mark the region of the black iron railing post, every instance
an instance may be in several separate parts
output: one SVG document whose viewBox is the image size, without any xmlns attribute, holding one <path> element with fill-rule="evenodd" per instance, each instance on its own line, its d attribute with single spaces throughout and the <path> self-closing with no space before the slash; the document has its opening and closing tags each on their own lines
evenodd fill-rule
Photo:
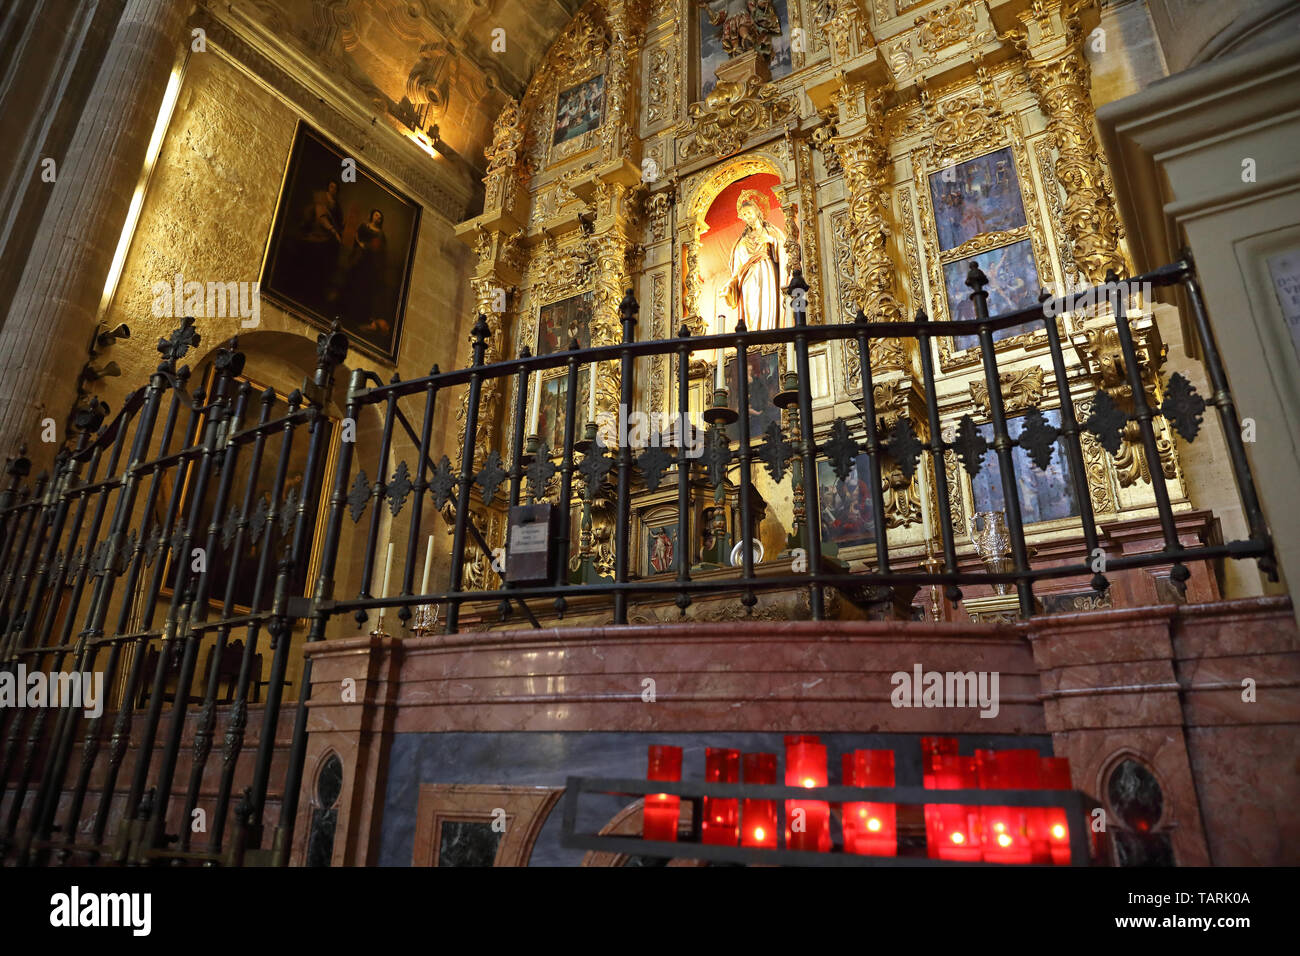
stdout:
<svg viewBox="0 0 1300 956">
<path fill-rule="evenodd" d="M 618 437 L 617 474 L 615 522 L 615 585 L 625 585 L 628 579 L 629 561 L 630 491 L 632 452 L 626 440 L 626 420 L 631 410 L 633 398 L 633 378 L 635 363 L 629 350 L 624 349 L 621 355 L 620 406 L 616 411 L 615 432 Z M 628 345 L 635 341 L 635 330 L 639 306 L 629 287 L 619 307 L 622 329 L 622 343 Z M 627 592 L 620 587 L 614 594 L 614 624 L 627 624 Z"/>
<path fill-rule="evenodd" d="M 739 414 L 737 421 L 740 440 L 738 455 L 739 460 L 741 541 L 742 577 L 750 581 L 754 576 L 752 536 L 752 477 L 750 473 L 750 464 L 752 456 L 750 420 L 749 374 L 747 349 L 744 334 L 747 328 L 742 318 L 736 325 L 737 399 Z M 742 603 L 747 609 L 757 605 L 757 597 L 752 589 L 746 589 L 741 596 Z"/>
<path fill-rule="evenodd" d="M 803 479 L 805 502 L 805 522 L 804 526 L 808 573 L 815 578 L 809 589 L 811 616 L 813 620 L 824 620 L 824 588 L 815 579 L 822 571 L 820 512 L 820 492 L 816 469 L 817 453 L 811 399 L 811 381 L 806 330 L 807 294 L 808 287 L 800 270 L 795 269 L 787 290 L 790 296 L 796 334 L 795 340 L 798 377 L 798 404 L 802 439 Z"/>
<path fill-rule="evenodd" d="M 331 332 L 318 337 L 318 359 L 312 383 L 305 388 L 310 404 L 311 419 L 308 456 L 302 494 L 293 523 L 293 536 L 283 567 L 296 571 L 292 580 L 299 581 L 296 570 L 308 560 L 321 484 L 330 424 L 322 409 L 333 386 L 335 370 L 347 356 L 348 340 L 336 323 Z M 306 751 L 308 710 L 311 694 L 312 658 L 304 656 L 302 673 L 279 815 L 271 849 L 273 865 L 286 866 L 291 849 Z M 262 731 L 264 741 L 274 735 L 290 643 L 287 633 L 276 648 Z M 273 620 L 286 620 L 291 616 L 285 587 L 286 577 L 282 574 L 277 581 Z M 266 793 L 264 783 L 261 791 L 254 789 L 252 797 L 260 825 L 264 813 Z M 269 773 L 269 760 L 259 748 L 259 776 L 265 759 Z M 308 643 L 318 639 L 309 630 Z"/>
<path fill-rule="evenodd" d="M 1035 611 L 1031 579 L 1026 576 L 1028 561 L 1011 440 L 1009 436 L 992 331 L 987 324 L 989 317 L 987 305 L 988 292 L 984 291 L 989 279 L 972 260 L 966 283 L 972 290 L 971 298 L 979 325 L 980 347 L 994 437 L 993 445 L 998 458 L 1018 595 L 1021 616 L 1028 619 Z"/>
<path fill-rule="evenodd" d="M 1073 486 L 1080 509 L 1080 515 L 1086 550 L 1090 560 L 1100 550 L 1094 514 L 1074 404 L 1070 392 L 1068 376 L 1062 351 L 1056 314 L 1061 310 L 1052 308 L 1052 313 L 1044 316 L 1045 329 L 1055 375 L 1059 405 L 1060 428 Z M 1099 593 L 1110 585 L 1103 573 L 1097 571 L 1092 578 L 1092 585 Z M 1053 300 L 1045 291 L 1038 299 L 1045 304 Z"/>
<path fill-rule="evenodd" d="M 877 419 L 869 340 L 863 328 L 858 335 L 859 369 L 862 388 L 865 446 L 868 468 L 866 479 L 869 483 L 873 512 L 873 524 L 877 546 L 877 569 L 880 574 L 888 575 L 890 571 L 887 536 L 887 527 L 882 498 L 883 488 L 882 471 L 880 463 L 881 448 L 877 433 Z M 854 319 L 860 327 L 866 325 L 867 317 L 863 310 L 859 309 Z"/>
<path fill-rule="evenodd" d="M 1210 324 L 1190 253 L 1184 249 L 1183 256 L 1187 263 L 1187 276 L 1185 283 L 1194 323 L 1213 392 L 1212 404 L 1216 406 L 1251 538 L 1267 547 L 1269 552 L 1258 560 L 1259 567 L 1273 580 L 1277 580 L 1278 572 L 1272 550 L 1272 539 L 1265 520 L 1242 439 L 1241 426 L 1213 331 Z"/>
<path fill-rule="evenodd" d="M 1135 418 L 1138 422 L 1166 550 L 1172 553 L 1181 548 L 1154 428 L 1152 409 L 1147 401 L 1138 358 L 1126 310 L 1126 295 L 1116 272 L 1109 270 L 1103 288 L 1112 308 L 1119 343 L 1124 360 L 1126 376 L 1131 390 Z M 1190 572 L 1182 562 L 1175 560 L 1168 578 L 1179 591 L 1183 591 Z"/>
<path fill-rule="evenodd" d="M 935 499 L 939 529 L 947 575 L 959 573 L 952 523 L 950 491 L 947 476 L 945 457 L 946 444 L 942 436 L 931 346 L 931 334 L 921 330 L 917 336 L 926 400 L 930 437 L 929 447 L 936 494 Z M 945 587 L 945 596 L 954 604 L 962 598 L 962 592 L 955 582 Z M 930 321 L 923 310 L 917 310 L 915 321 L 922 326 Z"/>
<path fill-rule="evenodd" d="M 678 512 L 677 516 L 678 538 L 676 552 L 678 584 L 690 582 L 689 570 L 694 549 L 690 536 L 690 482 L 691 460 L 688 453 L 688 445 L 695 447 L 695 428 L 690 419 L 689 381 L 690 365 L 689 328 L 683 323 L 678 336 L 678 410 L 675 430 L 677 438 L 676 459 L 678 494 Z M 681 589 L 676 598 L 676 603 L 683 617 L 691 602 L 690 593 Z"/>
<path fill-rule="evenodd" d="M 469 515 L 470 492 L 473 480 L 475 449 L 482 378 L 480 370 L 484 363 L 486 344 L 490 329 L 484 316 L 480 313 L 472 330 L 472 364 L 474 371 L 471 377 L 466 412 L 465 434 L 461 458 L 451 560 L 449 591 L 455 594 L 463 591 L 464 551 Z M 449 634 L 457 633 L 462 598 L 456 597 L 448 602 L 445 631 Z"/>
</svg>

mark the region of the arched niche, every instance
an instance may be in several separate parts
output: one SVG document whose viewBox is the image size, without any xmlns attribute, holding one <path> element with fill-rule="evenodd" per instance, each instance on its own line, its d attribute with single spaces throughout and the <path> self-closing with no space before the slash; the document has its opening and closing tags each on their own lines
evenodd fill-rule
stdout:
<svg viewBox="0 0 1300 956">
<path fill-rule="evenodd" d="M 755 150 L 723 162 L 702 174 L 686 190 L 682 200 L 686 215 L 681 217 L 678 236 L 683 258 L 681 266 L 685 284 L 685 322 L 697 333 L 709 332 L 714 318 L 711 307 L 703 301 L 708 283 L 702 273 L 706 237 L 710 230 L 709 214 L 721 196 L 738 182 L 760 176 L 781 211 L 781 224 L 785 237 L 784 259 L 787 273 L 781 277 L 782 288 L 789 282 L 788 272 L 801 262 L 798 237 L 798 209 L 794 200 L 795 190 L 788 177 L 784 162 L 774 154 L 765 150 Z"/>
</svg>

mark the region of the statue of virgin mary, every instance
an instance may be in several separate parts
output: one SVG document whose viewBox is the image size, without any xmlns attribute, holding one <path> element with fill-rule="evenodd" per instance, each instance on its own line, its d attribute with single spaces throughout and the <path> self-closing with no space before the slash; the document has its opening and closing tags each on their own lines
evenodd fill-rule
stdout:
<svg viewBox="0 0 1300 956">
<path fill-rule="evenodd" d="M 728 306 L 737 309 L 737 318 L 742 319 L 751 331 L 777 328 L 781 324 L 782 298 L 782 282 L 785 270 L 784 235 L 781 229 L 766 220 L 764 213 L 767 204 L 762 194 L 752 189 L 745 189 L 737 200 L 737 214 L 747 224 L 731 253 L 731 277 L 724 294 Z"/>
</svg>

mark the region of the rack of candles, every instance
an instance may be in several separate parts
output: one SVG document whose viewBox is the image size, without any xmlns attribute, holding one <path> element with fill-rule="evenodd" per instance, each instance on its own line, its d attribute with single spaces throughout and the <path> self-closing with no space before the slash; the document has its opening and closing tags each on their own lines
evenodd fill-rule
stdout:
<svg viewBox="0 0 1300 956">
<path fill-rule="evenodd" d="M 564 800 L 562 842 L 566 847 L 630 855 L 689 858 L 746 864 L 926 866 L 1008 864 L 1088 865 L 1090 861 L 1088 815 L 1093 803 L 1071 787 L 1067 760 L 1040 757 L 1035 749 L 981 750 L 970 756 L 958 755 L 956 738 L 922 738 L 923 787 L 896 785 L 893 750 L 855 750 L 841 754 L 841 786 L 827 785 L 827 747 L 814 735 L 792 735 L 785 738 L 784 786 L 776 785 L 777 755 L 707 747 L 703 781 L 682 780 L 682 748 L 668 745 L 649 746 L 646 780 L 569 777 Z M 644 798 L 641 838 L 577 832 L 580 800 L 595 793 Z M 926 838 L 924 855 L 908 841 L 900 848 L 899 807 L 922 808 Z M 934 803 L 935 790 L 951 791 L 946 803 Z M 691 814 L 682 813 L 682 801 L 691 803 Z"/>
</svg>

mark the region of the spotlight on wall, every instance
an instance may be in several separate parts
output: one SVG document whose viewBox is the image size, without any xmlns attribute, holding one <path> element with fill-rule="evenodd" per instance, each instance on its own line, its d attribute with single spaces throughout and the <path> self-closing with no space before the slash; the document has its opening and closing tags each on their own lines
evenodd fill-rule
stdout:
<svg viewBox="0 0 1300 956">
<path fill-rule="evenodd" d="M 105 323 L 100 323 L 96 336 L 96 347 L 102 349 L 107 347 L 117 340 L 130 338 L 130 329 L 126 323 L 121 323 L 112 329 L 108 329 Z"/>
<path fill-rule="evenodd" d="M 110 377 L 116 377 L 121 375 L 121 371 L 116 362 L 111 361 L 97 368 L 88 362 L 81 371 L 80 377 L 82 381 L 96 381 Z"/>
</svg>

